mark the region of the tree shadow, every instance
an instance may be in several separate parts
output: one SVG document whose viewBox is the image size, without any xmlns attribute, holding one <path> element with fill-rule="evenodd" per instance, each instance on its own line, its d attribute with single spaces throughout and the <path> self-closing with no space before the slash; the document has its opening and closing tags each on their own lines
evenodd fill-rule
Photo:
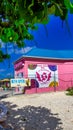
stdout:
<svg viewBox="0 0 73 130">
<path fill-rule="evenodd" d="M 5 102 L 5 101 L 1 103 L 5 104 L 8 108 L 9 110 L 6 122 L 8 124 L 12 124 L 12 125 L 14 128 L 14 130 L 63 130 L 62 125 L 61 119 L 59 118 L 58 117 L 58 113 L 54 114 L 51 112 L 52 111 L 44 107 L 38 106 L 40 107 L 31 106 L 29 105 L 22 108 L 19 108 L 17 109 L 18 106 L 15 104 L 9 103 L 11 102 Z"/>
</svg>

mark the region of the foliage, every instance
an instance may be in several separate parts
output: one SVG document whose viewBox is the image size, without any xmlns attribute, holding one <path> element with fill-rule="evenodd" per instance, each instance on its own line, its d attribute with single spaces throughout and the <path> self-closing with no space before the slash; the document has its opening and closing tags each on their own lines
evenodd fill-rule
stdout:
<svg viewBox="0 0 73 130">
<path fill-rule="evenodd" d="M 0 6 L 0 39 L 5 43 L 11 42 L 12 44 L 15 43 L 16 43 L 18 47 L 23 47 L 24 45 L 24 44 L 23 40 L 25 39 L 32 40 L 33 38 L 33 36 L 29 33 L 29 29 L 36 29 L 35 23 L 39 23 L 46 24 L 49 22 L 49 15 L 54 14 L 52 15 L 58 16 L 63 20 L 67 19 L 68 11 L 69 9 L 70 13 L 73 13 L 73 6 L 70 0 L 0 0 L 1 5 Z M 5 54 L 4 55 L 2 51 L 0 53 L 0 57 L 1 61 L 4 59 L 9 57 L 8 54 Z M 3 56 L 5 55 L 5 57 Z"/>
<path fill-rule="evenodd" d="M 66 95 L 70 95 L 73 96 L 73 87 L 71 87 L 66 90 L 67 91 Z"/>
</svg>

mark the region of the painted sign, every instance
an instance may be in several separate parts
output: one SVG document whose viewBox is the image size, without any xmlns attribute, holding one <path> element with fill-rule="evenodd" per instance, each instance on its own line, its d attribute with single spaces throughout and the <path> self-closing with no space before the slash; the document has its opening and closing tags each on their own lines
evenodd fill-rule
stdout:
<svg viewBox="0 0 73 130">
<path fill-rule="evenodd" d="M 12 87 L 21 87 L 30 86 L 31 84 L 30 79 L 12 79 L 10 80 L 11 86 Z"/>
<path fill-rule="evenodd" d="M 35 79 L 37 83 L 39 88 L 46 87 L 51 87 L 58 86 L 58 70 L 56 65 L 41 64 L 34 65 L 32 64 L 33 65 L 29 64 L 28 67 L 28 77 L 32 79 L 33 77 L 34 81 Z"/>
</svg>

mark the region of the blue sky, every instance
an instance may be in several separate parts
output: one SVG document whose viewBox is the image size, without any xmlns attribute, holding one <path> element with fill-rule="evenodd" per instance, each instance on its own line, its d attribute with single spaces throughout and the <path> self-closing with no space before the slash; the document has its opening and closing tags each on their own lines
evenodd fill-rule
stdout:
<svg viewBox="0 0 73 130">
<path fill-rule="evenodd" d="M 59 17 L 51 16 L 50 19 L 49 23 L 46 25 L 38 24 L 38 30 L 33 31 L 35 30 L 30 31 L 34 36 L 34 40 L 30 41 L 29 40 L 25 40 L 26 46 L 24 48 L 20 49 L 17 49 L 16 46 L 14 50 L 14 47 L 10 44 L 8 44 L 8 52 L 11 56 L 11 59 L 9 60 L 3 61 L 5 62 L 0 63 L 0 78 L 9 77 L 7 76 L 12 76 L 13 74 L 13 62 L 17 59 L 22 55 L 29 51 L 30 50 L 35 46 L 39 48 L 43 48 L 53 50 L 73 50 L 73 15 L 71 15 L 69 14 L 67 22 L 66 21 L 62 22 Z M 2 45 L 3 50 L 5 51 L 5 47 L 3 42 L 2 44 L 2 41 L 0 41 Z"/>
</svg>

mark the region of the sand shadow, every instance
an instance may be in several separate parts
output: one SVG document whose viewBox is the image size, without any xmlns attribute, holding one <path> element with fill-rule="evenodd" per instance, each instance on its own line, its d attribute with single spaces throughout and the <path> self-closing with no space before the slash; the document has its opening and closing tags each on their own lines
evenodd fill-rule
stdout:
<svg viewBox="0 0 73 130">
<path fill-rule="evenodd" d="M 9 124 L 13 124 L 12 125 L 14 128 L 14 130 L 63 130 L 62 125 L 61 119 L 58 117 L 58 113 L 54 114 L 51 112 L 52 111 L 44 107 L 38 106 L 40 107 L 31 106 L 29 105 L 19 109 L 16 109 L 17 105 L 15 104 L 9 103 L 11 102 L 4 102 L 6 101 L 2 102 L 9 108 L 9 113 L 7 119 L 7 121 L 5 121 Z"/>
</svg>

